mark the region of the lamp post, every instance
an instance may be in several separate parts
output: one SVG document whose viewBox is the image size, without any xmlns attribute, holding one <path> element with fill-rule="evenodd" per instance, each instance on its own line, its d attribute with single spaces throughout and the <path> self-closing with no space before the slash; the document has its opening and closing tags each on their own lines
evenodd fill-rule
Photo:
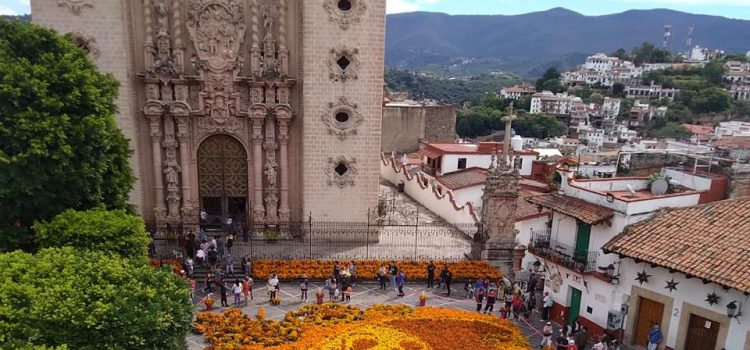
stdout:
<svg viewBox="0 0 750 350">
<path fill-rule="evenodd" d="M 610 281 L 610 283 L 615 284 L 619 284 L 619 262 L 615 262 L 614 264 L 609 264 L 606 269 L 607 276 L 609 277 Z M 617 264 L 617 272 L 616 269 L 615 264 Z"/>
<path fill-rule="evenodd" d="M 741 308 L 741 302 L 734 300 L 727 304 L 727 315 L 730 319 L 731 320 L 733 318 L 737 319 L 737 320 L 739 324 L 739 319 L 742 315 Z"/>
</svg>

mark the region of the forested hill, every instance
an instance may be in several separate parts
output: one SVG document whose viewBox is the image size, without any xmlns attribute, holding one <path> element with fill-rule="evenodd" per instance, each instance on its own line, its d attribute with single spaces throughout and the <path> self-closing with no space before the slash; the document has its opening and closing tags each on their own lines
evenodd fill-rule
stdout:
<svg viewBox="0 0 750 350">
<path fill-rule="evenodd" d="M 492 15 L 448 15 L 440 13 L 417 12 L 387 15 L 386 64 L 392 67 L 411 69 L 440 68 L 456 74 L 476 73 L 480 71 L 503 70 L 525 76 L 540 76 L 549 65 L 556 65 L 565 68 L 582 63 L 586 55 L 598 52 L 612 52 L 619 48 L 628 50 L 645 42 L 662 43 L 664 24 L 672 24 L 673 32 L 670 48 L 676 52 L 685 52 L 688 27 L 694 25 L 693 44 L 733 52 L 747 52 L 750 48 L 750 30 L 750 21 L 703 15 L 698 15 L 663 9 L 647 10 L 635 10 L 604 16 L 586 16 L 560 7 L 545 11 L 512 16 Z"/>
</svg>

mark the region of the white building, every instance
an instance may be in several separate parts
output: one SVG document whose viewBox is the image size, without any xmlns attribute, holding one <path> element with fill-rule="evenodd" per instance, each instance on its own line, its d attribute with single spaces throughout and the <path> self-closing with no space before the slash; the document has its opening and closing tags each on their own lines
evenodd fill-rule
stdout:
<svg viewBox="0 0 750 350">
<path fill-rule="evenodd" d="M 731 87 L 730 92 L 734 100 L 738 100 L 743 101 L 750 100 L 750 85 L 745 85 L 733 84 Z"/>
<path fill-rule="evenodd" d="M 425 144 L 423 149 L 419 151 L 422 159 L 423 167 L 428 174 L 434 176 L 441 176 L 453 172 L 476 167 L 482 169 L 488 169 L 491 164 L 493 154 L 497 151 L 502 149 L 502 143 L 494 142 L 482 142 L 478 143 L 456 143 L 452 144 L 432 143 Z M 532 151 L 522 150 L 522 141 L 519 137 L 517 145 L 514 145 L 511 160 L 518 169 L 521 176 L 529 176 L 531 173 L 531 168 L 533 161 L 537 159 L 538 153 Z"/>
<path fill-rule="evenodd" d="M 562 175 L 561 192 L 532 197 L 528 199 L 531 203 L 552 211 L 547 230 L 532 233 L 528 246 L 529 250 L 524 260 L 525 266 L 533 266 L 534 261 L 541 260 L 545 279 L 545 291 L 552 295 L 554 302 L 551 317 L 557 322 L 570 324 L 578 317 L 593 335 L 603 334 L 607 328 L 619 329 L 623 322 L 608 322 L 614 320 L 621 320 L 632 295 L 641 291 L 630 289 L 633 271 L 620 266 L 621 284 L 607 277 L 606 268 L 610 265 L 620 265 L 620 258 L 615 254 L 606 254 L 600 249 L 628 226 L 648 218 L 660 209 L 686 207 L 709 201 L 718 193 L 723 195 L 726 185 L 723 178 L 695 175 L 672 169 L 663 169 L 662 176 L 669 176 L 691 187 L 671 186 L 671 192 L 663 193 L 648 190 L 649 181 L 646 177 L 579 180 L 570 178 L 571 172 L 557 171 Z M 632 331 L 626 327 L 625 344 L 644 344 L 641 338 L 626 337 Z M 630 312 L 624 318 L 638 317 Z M 664 281 L 660 281 L 657 288 L 663 288 Z"/>
<path fill-rule="evenodd" d="M 657 85 L 652 82 L 650 86 L 629 86 L 625 88 L 625 94 L 627 98 L 642 100 L 647 100 L 667 98 L 671 101 L 679 94 L 679 90 L 670 88 L 664 88 L 660 85 Z"/>
<path fill-rule="evenodd" d="M 503 98 L 518 100 L 526 97 L 531 96 L 537 92 L 534 86 L 526 85 L 516 85 L 518 86 L 509 87 L 501 89 L 500 94 Z"/>
<path fill-rule="evenodd" d="M 660 107 L 653 106 L 646 103 L 642 103 L 637 100 L 631 109 L 628 121 L 628 127 L 633 128 L 643 128 L 652 120 L 659 117 L 664 117 L 668 111 L 668 107 L 664 106 Z"/>
<path fill-rule="evenodd" d="M 723 59 L 726 55 L 725 51 L 719 50 L 714 50 L 698 46 L 694 46 L 690 51 L 688 57 L 684 60 L 687 62 L 706 62 L 710 60 L 719 59 Z"/>
<path fill-rule="evenodd" d="M 614 298 L 627 302 L 624 337 L 625 342 L 642 345 L 651 324 L 659 324 L 664 335 L 663 345 L 672 349 L 748 349 L 750 345 L 750 330 L 747 301 L 750 289 L 750 256 L 746 251 L 750 244 L 750 198 L 717 202 L 685 208 L 669 210 L 655 215 L 649 220 L 634 224 L 603 247 L 605 252 L 616 254 L 621 258 L 613 279 L 619 282 Z"/>
<path fill-rule="evenodd" d="M 565 116 L 571 115 L 575 111 L 580 110 L 581 106 L 585 107 L 581 98 L 566 94 L 568 93 L 555 94 L 549 91 L 543 91 L 543 92 L 532 95 L 530 113 L 535 114 L 541 114 Z"/>
<path fill-rule="evenodd" d="M 750 122 L 731 121 L 729 122 L 721 122 L 715 130 L 715 135 L 716 139 L 720 139 L 723 137 L 735 136 L 739 136 L 750 137 Z"/>
</svg>

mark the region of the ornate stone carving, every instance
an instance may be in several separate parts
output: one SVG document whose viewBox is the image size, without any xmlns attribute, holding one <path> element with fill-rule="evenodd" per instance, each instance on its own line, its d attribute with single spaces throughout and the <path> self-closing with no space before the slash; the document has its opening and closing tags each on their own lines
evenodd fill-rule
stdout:
<svg viewBox="0 0 750 350">
<path fill-rule="evenodd" d="M 354 178 L 357 174 L 356 162 L 356 158 L 351 158 L 344 156 L 339 156 L 335 158 L 329 157 L 325 172 L 328 177 L 327 184 L 329 185 L 335 185 L 341 188 L 343 188 L 348 185 L 354 185 Z"/>
<path fill-rule="evenodd" d="M 157 29 L 159 33 L 164 32 L 164 33 L 168 32 L 168 26 L 169 10 L 168 6 L 164 0 L 154 0 L 154 7 L 157 17 Z"/>
<path fill-rule="evenodd" d="M 74 15 L 80 15 L 82 9 L 86 7 L 94 7 L 89 0 L 58 0 L 58 6 L 65 6 L 69 8 Z"/>
<path fill-rule="evenodd" d="M 336 135 L 339 139 L 344 140 L 347 136 L 357 134 L 357 129 L 363 121 L 363 117 L 358 111 L 358 105 L 349 101 L 347 98 L 342 96 L 334 103 L 332 102 L 328 104 L 328 109 L 321 114 L 321 119 L 328 127 L 329 133 Z"/>
<path fill-rule="evenodd" d="M 360 20 L 367 8 L 366 4 L 364 0 L 325 0 L 323 6 L 328 12 L 330 21 L 338 23 L 341 29 L 347 30 L 353 23 L 361 22 Z"/>
<path fill-rule="evenodd" d="M 331 49 L 327 64 L 329 72 L 329 78 L 335 81 L 345 82 L 351 79 L 356 80 L 361 66 L 358 56 L 359 50 L 356 48 L 349 48 L 343 45 L 339 47 Z"/>
<path fill-rule="evenodd" d="M 197 53 L 191 60 L 203 80 L 203 88 L 199 95 L 198 108 L 205 113 L 198 123 L 199 128 L 212 132 L 226 131 L 233 132 L 240 128 L 242 124 L 237 115 L 240 93 L 235 91 L 233 82 L 241 67 L 241 59 L 238 55 L 245 36 L 244 18 L 241 6 L 234 0 L 192 0 L 189 6 L 187 26 Z"/>
<path fill-rule="evenodd" d="M 271 79 L 281 76 L 279 60 L 277 56 L 277 43 L 273 35 L 273 26 L 274 22 L 272 9 L 279 7 L 278 0 L 266 0 L 263 16 L 265 35 L 263 41 L 263 47 L 261 59 L 261 76 Z"/>
<path fill-rule="evenodd" d="M 100 55 L 100 51 L 96 43 L 96 39 L 91 36 L 86 34 L 82 32 L 74 32 L 69 34 L 71 39 L 77 47 L 81 48 L 93 59 L 97 59 Z"/>
<path fill-rule="evenodd" d="M 271 191 L 275 190 L 277 187 L 277 177 L 278 165 L 272 157 L 267 156 L 267 159 L 265 164 L 264 173 L 266 177 L 266 182 L 268 190 Z"/>
</svg>

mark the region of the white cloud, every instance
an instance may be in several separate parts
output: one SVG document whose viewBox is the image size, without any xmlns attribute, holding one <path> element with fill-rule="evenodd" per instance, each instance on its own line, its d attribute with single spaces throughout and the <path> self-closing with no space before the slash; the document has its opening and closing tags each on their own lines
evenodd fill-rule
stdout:
<svg viewBox="0 0 750 350">
<path fill-rule="evenodd" d="M 405 0 L 387 0 L 386 7 L 386 13 L 394 13 L 411 12 L 420 10 L 420 5 L 416 3 Z"/>
<path fill-rule="evenodd" d="M 0 15 L 17 15 L 17 13 L 12 9 L 11 8 L 4 5 L 0 5 Z"/>
</svg>

